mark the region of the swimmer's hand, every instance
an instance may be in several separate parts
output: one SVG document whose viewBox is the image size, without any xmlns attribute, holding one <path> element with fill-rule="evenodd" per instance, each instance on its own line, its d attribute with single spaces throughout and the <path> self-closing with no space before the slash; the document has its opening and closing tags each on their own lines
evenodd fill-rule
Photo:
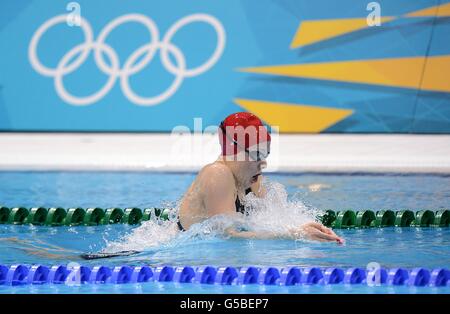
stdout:
<svg viewBox="0 0 450 314">
<path fill-rule="evenodd" d="M 296 238 L 300 236 L 305 236 L 312 240 L 324 242 L 329 242 L 334 241 L 340 244 L 344 244 L 344 239 L 336 235 L 331 229 L 326 227 L 319 223 L 314 222 L 310 222 L 303 225 L 299 229 L 291 230 L 291 234 Z"/>
<path fill-rule="evenodd" d="M 319 223 L 314 222 L 310 222 L 303 225 L 299 228 L 289 230 L 289 232 L 280 233 L 264 232 L 242 231 L 238 231 L 233 228 L 226 229 L 225 233 L 231 237 L 237 238 L 254 239 L 297 239 L 303 237 L 316 241 L 327 242 L 335 241 L 339 244 L 344 244 L 344 239 L 339 237 L 330 229 L 326 227 Z"/>
</svg>

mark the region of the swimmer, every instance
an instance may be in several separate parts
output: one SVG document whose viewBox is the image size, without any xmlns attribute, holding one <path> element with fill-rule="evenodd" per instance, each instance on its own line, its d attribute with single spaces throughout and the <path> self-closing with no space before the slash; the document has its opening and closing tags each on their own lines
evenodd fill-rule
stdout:
<svg viewBox="0 0 450 314">
<path fill-rule="evenodd" d="M 259 118 L 248 112 L 239 112 L 228 116 L 219 126 L 219 140 L 222 150 L 221 154 L 216 161 L 203 167 L 196 178 L 187 191 L 181 201 L 177 225 L 180 231 L 188 230 L 193 224 L 199 223 L 213 216 L 222 214 L 227 215 L 245 215 L 245 207 L 241 201 L 246 194 L 252 193 L 258 197 L 264 197 L 266 192 L 262 184 L 262 171 L 267 165 L 266 160 L 270 152 L 270 145 L 271 137 Z M 226 233 L 231 237 L 253 239 L 266 239 L 281 238 L 296 239 L 302 236 L 312 240 L 321 241 L 343 243 L 343 239 L 339 237 L 330 229 L 317 222 L 310 222 L 280 234 L 265 232 L 239 231 L 232 228 L 227 229 Z M 81 259 L 95 259 L 134 255 L 142 252 L 136 251 L 119 251 L 82 254 Z"/>
<path fill-rule="evenodd" d="M 269 133 L 258 117 L 248 112 L 239 112 L 230 115 L 220 123 L 218 130 L 219 140 L 222 150 L 221 154 L 216 161 L 203 167 L 196 178 L 187 191 L 181 201 L 177 225 L 180 231 L 188 230 L 194 224 L 199 223 L 213 216 L 221 214 L 230 215 L 240 215 L 245 214 L 245 208 L 241 201 L 246 194 L 252 193 L 259 197 L 264 197 L 266 192 L 262 184 L 262 171 L 267 165 L 266 160 L 270 152 L 270 144 L 271 138 Z M 231 228 L 226 230 L 230 236 L 238 238 L 268 239 L 273 238 L 290 238 L 294 239 L 303 236 L 312 240 L 321 241 L 331 241 L 341 244 L 345 242 L 330 229 L 317 222 L 310 222 L 298 227 L 283 234 L 273 234 L 265 232 L 238 231 Z"/>
</svg>

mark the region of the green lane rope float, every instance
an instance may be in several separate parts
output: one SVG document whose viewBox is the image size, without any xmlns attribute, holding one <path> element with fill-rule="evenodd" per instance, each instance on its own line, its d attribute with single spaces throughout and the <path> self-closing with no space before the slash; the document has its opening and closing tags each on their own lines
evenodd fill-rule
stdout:
<svg viewBox="0 0 450 314">
<path fill-rule="evenodd" d="M 422 227 L 427 227 L 433 224 L 435 216 L 433 212 L 429 210 L 423 210 L 425 211 L 420 211 L 416 213 L 416 217 L 415 224 L 417 224 Z"/>
<path fill-rule="evenodd" d="M 332 224 L 336 219 L 336 214 L 334 211 L 330 210 L 326 210 L 324 215 L 320 216 L 319 218 L 321 221 L 325 226 L 331 226 Z"/>
<path fill-rule="evenodd" d="M 82 208 L 72 208 L 68 209 L 67 214 L 64 220 L 64 225 L 73 226 L 82 225 L 84 222 L 84 218 L 86 214 L 86 211 Z"/>
<path fill-rule="evenodd" d="M 8 223 L 13 224 L 23 224 L 26 218 L 29 214 L 29 212 L 26 208 L 22 207 L 15 207 L 17 208 L 12 208 L 9 214 Z"/>
<path fill-rule="evenodd" d="M 365 211 L 358 211 L 356 214 L 356 225 L 361 227 L 364 228 L 371 227 L 375 221 L 376 219 L 375 214 L 373 211 L 367 210 L 363 210 Z"/>
<path fill-rule="evenodd" d="M 152 219 L 152 214 L 154 213 L 154 209 L 152 208 L 148 208 L 143 211 L 143 215 L 142 220 L 146 221 Z"/>
<path fill-rule="evenodd" d="M 404 210 L 406 211 L 400 211 L 396 213 L 395 225 L 397 226 L 404 227 L 410 226 L 415 221 L 415 217 L 414 212 L 413 212 L 409 210 Z"/>
<path fill-rule="evenodd" d="M 6 207 L 0 206 L 0 224 L 8 223 L 9 216 L 10 212 L 10 209 Z"/>
<path fill-rule="evenodd" d="M 430 210 L 423 210 L 416 213 L 410 210 L 404 210 L 395 212 L 391 210 L 382 210 L 375 212 L 368 210 L 359 211 L 355 212 L 351 210 L 347 210 L 335 212 L 331 210 L 327 210 L 323 215 L 318 217 L 321 222 L 326 226 L 336 229 L 353 228 L 386 227 L 448 227 L 450 223 L 450 210 L 441 210 L 434 212 Z"/>
<path fill-rule="evenodd" d="M 449 226 L 450 222 L 450 211 L 448 210 L 439 210 L 441 211 L 437 211 L 435 217 L 434 225 L 439 226 Z"/>
<path fill-rule="evenodd" d="M 89 226 L 101 224 L 102 221 L 105 215 L 105 213 L 103 209 L 99 208 L 88 208 L 84 217 L 84 224 L 87 225 L 91 225 Z"/>
<path fill-rule="evenodd" d="M 123 210 L 119 208 L 110 208 L 105 211 L 105 214 L 102 220 L 102 223 L 105 224 L 113 224 L 120 223 L 124 214 Z"/>
<path fill-rule="evenodd" d="M 376 214 L 375 226 L 380 227 L 390 227 L 395 226 L 395 213 L 391 210 L 380 210 L 382 211 L 378 211 Z"/>
<path fill-rule="evenodd" d="M 122 219 L 122 223 L 133 224 L 138 224 L 141 220 L 143 216 L 142 211 L 141 209 L 137 208 L 129 208 L 125 209 L 123 218 Z"/>
<path fill-rule="evenodd" d="M 63 225 L 65 217 L 66 217 L 67 213 L 65 209 L 60 207 L 56 207 L 58 208 L 50 208 L 48 211 L 47 216 L 45 222 L 46 225 L 53 226 L 59 226 Z"/>
<path fill-rule="evenodd" d="M 173 209 L 167 208 L 148 208 L 141 210 L 140 208 L 132 207 L 124 209 L 113 207 L 105 210 L 101 208 L 95 207 L 86 209 L 80 208 L 72 208 L 66 209 L 59 207 L 49 208 L 39 207 L 35 207 L 28 209 L 24 207 L 19 207 L 9 208 L 4 206 L 0 206 L 0 224 L 10 224 L 19 225 L 24 224 L 54 226 L 91 226 L 113 224 L 128 224 L 133 225 L 153 219 L 164 220 L 169 220 L 173 213 Z M 395 211 L 389 210 L 381 210 L 375 212 L 371 210 L 362 210 L 358 211 L 348 210 L 339 211 L 327 210 L 317 218 L 326 226 L 336 229 L 386 227 L 449 227 L 450 223 L 450 210 L 442 209 L 437 211 L 427 210 L 423 210 L 415 212 L 408 210 Z"/>
<path fill-rule="evenodd" d="M 344 211 L 337 212 L 336 219 L 332 224 L 331 226 L 338 229 L 345 228 L 351 228 L 356 226 L 356 213 L 350 210 L 346 210 Z"/>
<path fill-rule="evenodd" d="M 47 209 L 42 207 L 39 207 L 35 208 L 31 208 L 28 215 L 25 220 L 25 224 L 41 225 L 45 224 L 48 213 Z"/>
</svg>

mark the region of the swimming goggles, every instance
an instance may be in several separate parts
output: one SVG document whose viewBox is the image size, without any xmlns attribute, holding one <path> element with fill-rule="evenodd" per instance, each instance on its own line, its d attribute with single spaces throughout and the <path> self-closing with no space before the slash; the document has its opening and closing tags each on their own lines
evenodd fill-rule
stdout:
<svg viewBox="0 0 450 314">
<path fill-rule="evenodd" d="M 269 155 L 271 151 L 267 151 L 265 154 L 258 150 L 254 151 L 251 151 L 241 145 L 235 140 L 228 135 L 226 131 L 224 126 L 224 122 L 223 121 L 220 123 L 220 127 L 222 131 L 228 139 L 229 140 L 235 145 L 244 150 L 249 156 L 252 160 L 257 161 L 265 161 Z"/>
</svg>

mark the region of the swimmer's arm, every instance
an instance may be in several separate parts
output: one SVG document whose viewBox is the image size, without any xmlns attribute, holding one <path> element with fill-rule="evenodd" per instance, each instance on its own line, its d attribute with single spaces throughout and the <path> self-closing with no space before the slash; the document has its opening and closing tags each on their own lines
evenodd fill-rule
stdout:
<svg viewBox="0 0 450 314">
<path fill-rule="evenodd" d="M 252 239 L 293 239 L 292 234 L 288 233 L 284 234 L 278 234 L 267 232 L 242 231 L 238 231 L 234 229 L 231 228 L 226 230 L 226 233 L 231 237 L 235 238 Z"/>
<path fill-rule="evenodd" d="M 237 231 L 231 228 L 226 230 L 227 234 L 231 236 L 236 238 L 255 239 L 292 239 L 305 238 L 316 241 L 323 242 L 335 242 L 339 244 L 343 244 L 345 242 L 343 238 L 341 238 L 335 234 L 332 230 L 326 227 L 319 223 L 314 222 L 310 222 L 303 225 L 299 228 L 287 230 L 285 233 L 257 232 L 247 231 Z"/>
<path fill-rule="evenodd" d="M 206 178 L 204 186 L 204 205 L 207 211 L 208 216 L 211 217 L 215 215 L 226 214 L 235 214 L 235 197 L 234 177 L 225 169 L 209 167 L 205 172 L 205 178 Z"/>
</svg>

